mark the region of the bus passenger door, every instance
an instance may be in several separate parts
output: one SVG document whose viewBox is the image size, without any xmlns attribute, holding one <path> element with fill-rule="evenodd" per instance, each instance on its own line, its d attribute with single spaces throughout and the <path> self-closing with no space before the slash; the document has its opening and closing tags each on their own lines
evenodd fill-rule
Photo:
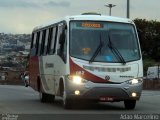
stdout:
<svg viewBox="0 0 160 120">
<path fill-rule="evenodd" d="M 67 45 L 66 36 L 67 28 L 66 30 L 66 26 L 63 22 L 63 24 L 59 24 L 58 27 L 57 43 L 56 49 L 57 53 L 57 57 L 56 62 L 57 60 L 55 67 L 55 73 L 56 73 L 55 77 L 56 81 L 55 79 L 55 86 L 56 84 L 55 89 L 56 93 L 59 94 L 60 91 L 59 90 L 60 78 L 64 76 L 65 74 L 66 76 L 66 70 L 67 54 Z"/>
</svg>

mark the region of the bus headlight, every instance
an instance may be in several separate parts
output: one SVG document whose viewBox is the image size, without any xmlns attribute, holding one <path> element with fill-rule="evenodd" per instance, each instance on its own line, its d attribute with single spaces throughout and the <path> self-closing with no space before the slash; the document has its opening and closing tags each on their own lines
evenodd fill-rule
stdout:
<svg viewBox="0 0 160 120">
<path fill-rule="evenodd" d="M 71 81 L 76 84 L 81 84 L 87 82 L 87 80 L 84 80 L 82 77 L 78 76 L 74 75 L 76 76 L 68 76 L 69 80 L 73 80 Z"/>
<path fill-rule="evenodd" d="M 82 78 L 79 76 L 73 76 L 73 83 L 77 84 L 81 84 L 82 82 Z"/>
<path fill-rule="evenodd" d="M 126 81 L 126 83 L 132 85 L 140 83 L 143 81 L 142 78 L 136 78 Z"/>
</svg>

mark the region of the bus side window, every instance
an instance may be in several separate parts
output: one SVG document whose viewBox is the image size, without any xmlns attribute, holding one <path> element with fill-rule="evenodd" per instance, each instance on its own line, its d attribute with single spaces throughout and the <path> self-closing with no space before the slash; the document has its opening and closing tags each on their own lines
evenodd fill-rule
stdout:
<svg viewBox="0 0 160 120">
<path fill-rule="evenodd" d="M 36 50 L 36 54 L 34 55 L 38 55 L 39 45 L 40 32 L 37 33 L 35 48 Z"/>
<path fill-rule="evenodd" d="M 66 64 L 66 58 L 67 51 L 66 47 L 67 49 L 66 45 L 67 47 L 66 42 L 67 44 L 66 39 L 66 32 L 67 30 L 65 25 L 61 25 L 60 27 L 59 25 L 58 32 L 58 38 L 59 44 L 58 48 L 57 53 L 62 59 Z"/>
<path fill-rule="evenodd" d="M 38 51 L 37 55 L 40 55 L 41 50 L 41 46 L 42 40 L 43 31 L 41 31 L 40 34 L 38 45 Z"/>
<path fill-rule="evenodd" d="M 47 47 L 47 52 L 45 53 L 50 54 L 51 48 L 51 44 L 52 40 L 51 42 L 53 36 L 52 31 L 53 33 L 53 28 L 49 28 L 48 40 Z"/>
<path fill-rule="evenodd" d="M 31 44 L 30 48 L 32 49 L 33 47 L 34 41 L 35 33 L 32 33 Z"/>
<path fill-rule="evenodd" d="M 42 55 L 46 55 L 47 53 L 48 40 L 49 33 L 49 29 L 47 29 L 46 32 L 46 34 L 44 46 L 44 54 Z"/>
<path fill-rule="evenodd" d="M 35 55 L 35 46 L 37 33 L 32 33 L 32 37 L 30 49 L 30 55 L 33 56 Z"/>
<path fill-rule="evenodd" d="M 54 48 L 53 52 L 55 53 L 56 51 L 57 43 L 58 31 L 58 26 L 56 26 L 56 32 L 55 39 Z"/>
<path fill-rule="evenodd" d="M 57 26 L 53 27 L 52 34 L 51 44 L 50 42 L 51 45 L 50 52 L 48 53 L 53 54 L 55 53 L 55 49 L 57 38 L 57 27 L 55 27 Z"/>
<path fill-rule="evenodd" d="M 41 44 L 41 48 L 40 55 L 43 55 L 44 53 L 45 41 L 46 34 L 46 30 L 43 30 L 43 32 Z"/>
</svg>

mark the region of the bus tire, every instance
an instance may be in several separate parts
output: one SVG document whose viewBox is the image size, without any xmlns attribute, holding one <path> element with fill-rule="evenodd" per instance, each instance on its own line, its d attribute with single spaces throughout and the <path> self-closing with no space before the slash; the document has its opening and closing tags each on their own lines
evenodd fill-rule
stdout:
<svg viewBox="0 0 160 120">
<path fill-rule="evenodd" d="M 125 109 L 130 109 L 130 110 L 135 108 L 136 104 L 136 100 L 126 100 L 124 101 Z"/>
<path fill-rule="evenodd" d="M 65 110 L 66 109 L 71 109 L 72 108 L 71 101 L 70 99 L 66 99 L 65 102 L 65 104 L 63 104 Z"/>
<path fill-rule="evenodd" d="M 47 102 L 52 103 L 55 101 L 55 95 L 47 94 Z"/>
<path fill-rule="evenodd" d="M 43 103 L 47 102 L 47 94 L 46 94 L 41 91 L 39 93 L 40 101 Z"/>
<path fill-rule="evenodd" d="M 39 78 L 38 76 L 37 86 L 38 84 L 39 97 L 41 102 L 44 103 L 47 101 L 47 94 L 43 92 L 42 93 L 42 89 L 41 86 L 42 88 L 41 83 Z"/>
<path fill-rule="evenodd" d="M 66 99 L 64 100 L 63 101 L 63 105 L 64 109 L 71 109 L 72 108 L 71 99 Z"/>
<path fill-rule="evenodd" d="M 44 93 L 40 91 L 39 95 L 40 97 L 40 101 L 43 103 L 50 102 L 48 103 L 53 103 L 55 100 L 55 95 L 52 95 Z"/>
<path fill-rule="evenodd" d="M 71 99 L 67 98 L 66 96 L 66 92 L 64 90 L 63 95 L 63 105 L 64 109 L 71 109 L 72 108 L 72 104 Z"/>
</svg>

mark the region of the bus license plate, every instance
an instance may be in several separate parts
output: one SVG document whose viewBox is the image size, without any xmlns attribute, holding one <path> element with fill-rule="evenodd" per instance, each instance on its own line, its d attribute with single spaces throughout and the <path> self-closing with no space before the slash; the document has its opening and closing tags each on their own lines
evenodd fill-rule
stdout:
<svg viewBox="0 0 160 120">
<path fill-rule="evenodd" d="M 113 101 L 115 99 L 112 97 L 107 97 L 109 96 L 105 97 L 100 97 L 100 101 Z"/>
</svg>

